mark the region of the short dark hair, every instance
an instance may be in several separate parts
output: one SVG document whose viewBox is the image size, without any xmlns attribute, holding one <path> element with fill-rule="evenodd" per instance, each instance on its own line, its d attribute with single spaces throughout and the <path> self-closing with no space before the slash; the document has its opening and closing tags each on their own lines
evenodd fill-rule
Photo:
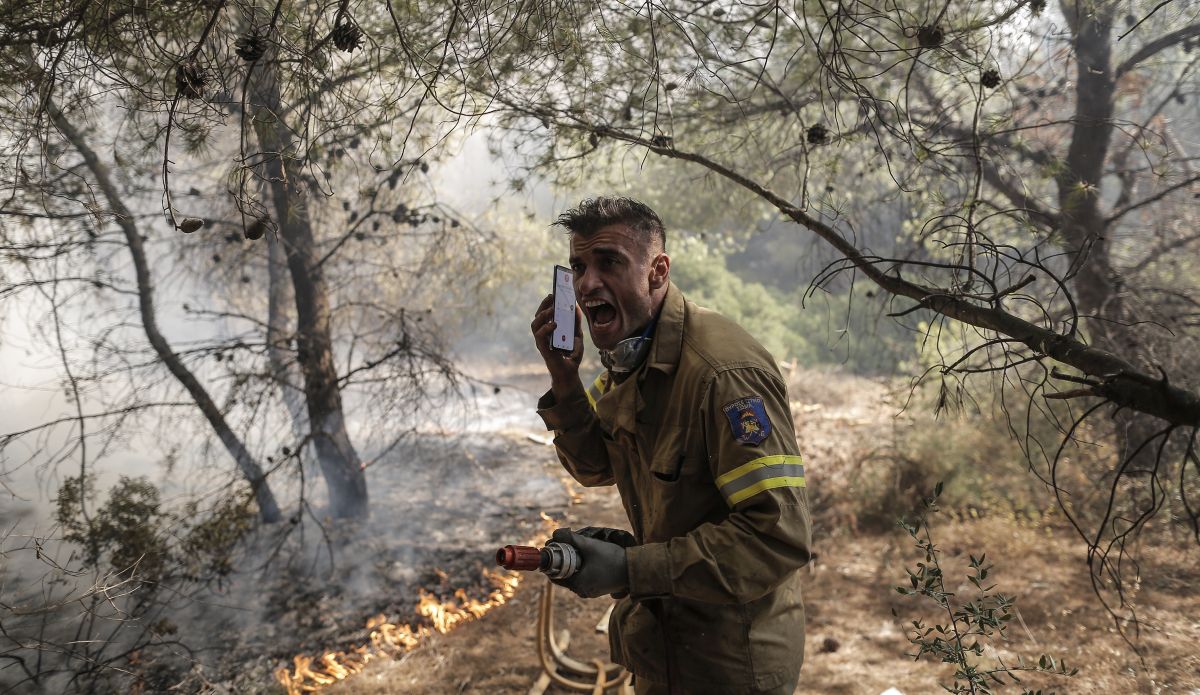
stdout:
<svg viewBox="0 0 1200 695">
<path fill-rule="evenodd" d="M 613 224 L 625 224 L 643 237 L 650 249 L 652 241 L 658 238 L 665 252 L 665 229 L 659 216 L 646 204 L 628 197 L 608 197 L 603 196 L 583 200 L 577 206 L 562 213 L 552 225 L 565 228 L 570 235 L 590 236 L 600 229 Z"/>
</svg>

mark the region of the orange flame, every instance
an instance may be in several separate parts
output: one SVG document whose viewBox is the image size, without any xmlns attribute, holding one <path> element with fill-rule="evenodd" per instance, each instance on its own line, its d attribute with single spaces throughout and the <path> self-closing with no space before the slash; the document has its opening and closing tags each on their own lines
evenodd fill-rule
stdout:
<svg viewBox="0 0 1200 695">
<path fill-rule="evenodd" d="M 583 495 L 576 488 L 572 479 L 567 476 L 562 476 L 560 479 L 568 496 L 570 504 L 573 505 L 579 504 L 583 499 Z"/>
<path fill-rule="evenodd" d="M 343 651 L 328 651 L 319 657 L 298 655 L 293 658 L 294 668 L 281 667 L 274 672 L 276 680 L 292 695 L 314 692 L 363 670 L 371 660 L 384 656 L 395 656 L 412 650 L 431 634 L 431 627 L 426 625 L 393 624 L 381 614 L 369 619 L 366 624 L 371 642 Z M 434 631 L 445 634 L 459 625 L 482 617 L 492 609 L 505 603 L 514 596 L 520 581 L 520 575 L 513 573 L 501 573 L 484 570 L 483 574 L 495 587 L 483 600 L 472 598 L 461 588 L 454 592 L 455 600 L 440 602 L 432 593 L 421 590 L 416 614 L 426 619 Z"/>
</svg>

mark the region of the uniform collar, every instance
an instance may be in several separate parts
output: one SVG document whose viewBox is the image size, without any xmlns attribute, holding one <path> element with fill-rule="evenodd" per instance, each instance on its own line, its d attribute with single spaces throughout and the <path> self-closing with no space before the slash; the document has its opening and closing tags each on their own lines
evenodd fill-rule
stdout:
<svg viewBox="0 0 1200 695">
<path fill-rule="evenodd" d="M 648 359 L 648 366 L 661 371 L 665 374 L 672 374 L 679 361 L 682 349 L 685 307 L 683 294 L 674 283 L 670 281 L 655 329 L 655 336 Z"/>
<path fill-rule="evenodd" d="M 636 434 L 638 417 L 645 407 L 640 385 L 646 378 L 648 369 L 655 369 L 670 376 L 675 370 L 681 357 L 685 314 L 685 302 L 681 291 L 670 282 L 654 331 L 654 338 L 649 354 L 641 366 L 619 383 L 609 371 L 612 382 L 611 391 L 597 402 L 596 411 L 602 422 L 609 423 L 611 427 Z"/>
</svg>

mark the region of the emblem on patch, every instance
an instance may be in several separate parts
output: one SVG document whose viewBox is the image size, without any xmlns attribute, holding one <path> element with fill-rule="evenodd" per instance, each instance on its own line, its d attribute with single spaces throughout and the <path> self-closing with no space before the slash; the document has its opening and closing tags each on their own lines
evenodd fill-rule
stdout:
<svg viewBox="0 0 1200 695">
<path fill-rule="evenodd" d="M 757 396 L 752 396 L 731 402 L 723 406 L 723 411 L 730 422 L 733 438 L 738 442 L 745 445 L 756 446 L 762 443 L 770 433 L 771 427 L 762 398 Z"/>
</svg>

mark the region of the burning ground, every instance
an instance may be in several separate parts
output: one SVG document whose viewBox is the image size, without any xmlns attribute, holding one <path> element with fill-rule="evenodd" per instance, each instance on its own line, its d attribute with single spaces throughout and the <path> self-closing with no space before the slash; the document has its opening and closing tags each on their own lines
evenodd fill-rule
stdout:
<svg viewBox="0 0 1200 695">
<path fill-rule="evenodd" d="M 521 577 L 494 571 L 494 549 L 508 543 L 540 542 L 564 517 L 575 489 L 563 478 L 551 447 L 530 428 L 514 428 L 508 401 L 495 399 L 480 412 L 475 432 L 426 433 L 414 436 L 392 458 L 367 469 L 373 513 L 366 525 L 348 525 L 307 518 L 279 545 L 277 539 L 263 538 L 252 554 L 267 569 L 242 574 L 215 599 L 195 606 L 177 619 L 180 625 L 204 625 L 197 640 L 221 656 L 193 670 L 191 685 L 229 692 L 310 692 L 354 674 L 373 660 L 398 657 L 465 622 L 476 620 L 514 595 Z M 538 394 L 517 388 L 508 400 L 532 403 Z"/>
</svg>

